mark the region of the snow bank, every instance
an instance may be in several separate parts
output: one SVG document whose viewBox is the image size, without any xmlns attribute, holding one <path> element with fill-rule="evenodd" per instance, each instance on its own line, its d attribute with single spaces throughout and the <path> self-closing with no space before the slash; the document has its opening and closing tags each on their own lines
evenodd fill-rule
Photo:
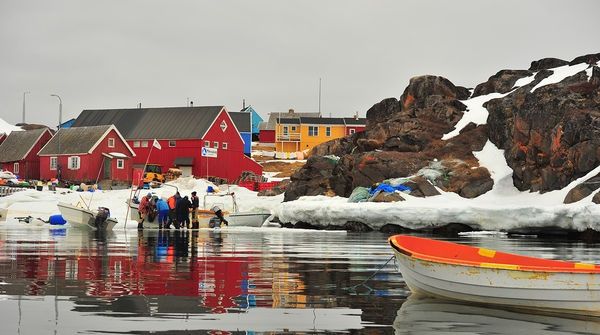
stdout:
<svg viewBox="0 0 600 335">
<path fill-rule="evenodd" d="M 566 65 L 555 68 L 550 69 L 554 73 L 548 77 L 544 79 L 534 87 L 532 88 L 531 92 L 533 92 L 539 88 L 548 85 L 560 82 L 566 78 L 574 75 L 582 71 L 586 70 L 590 65 L 586 63 L 582 63 L 574 65 Z"/>
<path fill-rule="evenodd" d="M 13 131 L 21 131 L 22 129 L 20 127 L 14 126 L 8 123 L 2 119 L 0 117 L 0 134 L 4 133 L 8 135 L 9 134 Z"/>
</svg>

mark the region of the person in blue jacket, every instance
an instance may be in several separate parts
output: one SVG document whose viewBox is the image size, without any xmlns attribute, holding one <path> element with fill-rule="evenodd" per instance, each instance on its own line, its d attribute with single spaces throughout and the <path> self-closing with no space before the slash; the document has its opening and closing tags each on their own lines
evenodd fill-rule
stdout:
<svg viewBox="0 0 600 335">
<path fill-rule="evenodd" d="M 169 206 L 166 201 L 165 202 L 162 198 L 158 198 L 156 202 L 156 208 L 158 212 L 158 219 L 159 229 L 163 229 L 163 228 L 167 229 L 170 225 L 168 224 L 169 210 Z"/>
</svg>

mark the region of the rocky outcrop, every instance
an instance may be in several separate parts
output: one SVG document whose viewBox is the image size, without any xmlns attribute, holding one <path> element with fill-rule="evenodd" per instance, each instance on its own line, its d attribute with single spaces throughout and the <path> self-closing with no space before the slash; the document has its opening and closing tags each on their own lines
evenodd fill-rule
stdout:
<svg viewBox="0 0 600 335">
<path fill-rule="evenodd" d="M 569 62 L 561 59 L 553 58 L 545 58 L 535 61 L 533 61 L 530 66 L 529 71 L 535 72 L 537 71 L 549 69 L 561 66 L 567 65 L 570 63 Z"/>
<path fill-rule="evenodd" d="M 598 189 L 600 188 L 600 174 L 599 174 L 591 178 L 578 185 L 569 191 L 564 199 L 563 203 L 567 204 L 576 202 L 590 195 Z"/>
<path fill-rule="evenodd" d="M 491 100 L 485 105 L 489 112 L 488 123 L 490 140 L 505 151 L 505 157 L 510 167 L 514 170 L 513 177 L 514 184 L 519 190 L 546 191 L 561 189 L 574 180 L 584 175 L 600 163 L 600 69 L 594 65 L 591 78 L 583 71 L 558 83 L 541 87 L 532 93 L 530 89 L 542 79 L 537 79 L 532 83 L 501 99 Z"/>
<path fill-rule="evenodd" d="M 518 80 L 525 77 L 531 76 L 533 72 L 526 70 L 501 70 L 493 76 L 489 78 L 487 82 L 477 85 L 474 90 L 472 96 L 473 97 L 490 94 L 495 92 L 504 94 L 510 92 Z"/>
</svg>

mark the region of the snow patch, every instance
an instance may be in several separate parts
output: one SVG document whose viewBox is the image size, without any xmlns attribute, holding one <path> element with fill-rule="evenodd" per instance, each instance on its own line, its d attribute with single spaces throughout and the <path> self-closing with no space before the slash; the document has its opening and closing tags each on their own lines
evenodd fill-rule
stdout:
<svg viewBox="0 0 600 335">
<path fill-rule="evenodd" d="M 494 182 L 494 185 L 497 185 L 502 179 L 512 175 L 512 169 L 508 165 L 504 157 L 504 150 L 498 149 L 489 139 L 484 146 L 481 151 L 473 152 L 474 156 L 479 160 L 480 166 L 487 168 Z"/>
<path fill-rule="evenodd" d="M 461 119 L 455 126 L 455 129 L 443 135 L 442 140 L 447 140 L 458 135 L 463 128 L 472 122 L 478 125 L 485 124 L 487 123 L 488 112 L 486 108 L 483 107 L 483 104 L 488 101 L 497 98 L 501 98 L 511 93 L 513 91 L 503 94 L 496 92 L 461 101 L 461 102 L 467 106 L 467 109 L 464 113 Z"/>
<path fill-rule="evenodd" d="M 2 119 L 0 117 L 0 134 L 4 133 L 4 134 L 8 135 L 9 134 L 13 131 L 22 131 L 22 129 L 20 127 L 14 126 L 8 123 Z"/>
<path fill-rule="evenodd" d="M 535 80 L 535 77 L 537 73 L 536 71 L 533 75 L 526 77 L 520 79 L 516 81 L 512 89 L 513 89 L 528 85 L 529 84 Z"/>
<path fill-rule="evenodd" d="M 567 78 L 587 69 L 589 65 L 586 63 L 582 63 L 571 66 L 566 65 L 551 69 L 554 73 L 548 77 L 544 79 L 533 88 L 532 88 L 531 92 L 533 92 L 539 88 L 548 85 L 558 83 Z"/>
</svg>

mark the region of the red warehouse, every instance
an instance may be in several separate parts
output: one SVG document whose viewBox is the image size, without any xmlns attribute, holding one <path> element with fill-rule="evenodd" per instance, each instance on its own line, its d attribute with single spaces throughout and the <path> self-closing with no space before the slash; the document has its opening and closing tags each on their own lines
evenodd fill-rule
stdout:
<svg viewBox="0 0 600 335">
<path fill-rule="evenodd" d="M 40 160 L 36 153 L 50 140 L 52 136 L 51 131 L 47 128 L 42 128 L 25 131 L 14 131 L 9 134 L 0 146 L 0 161 L 2 169 L 10 171 L 22 179 L 40 179 Z"/>
<path fill-rule="evenodd" d="M 61 128 L 39 152 L 40 160 L 40 178 L 46 180 L 57 177 L 62 180 L 77 182 L 93 182 L 97 180 L 126 181 L 131 181 L 133 158 L 135 154 L 115 126 L 111 125 L 89 127 L 69 128 Z"/>
<path fill-rule="evenodd" d="M 262 174 L 262 167 L 244 154 L 244 144 L 241 134 L 224 106 L 208 106 L 204 107 L 181 107 L 93 110 L 83 110 L 72 127 L 94 126 L 114 123 L 135 152 L 134 164 L 143 165 L 148 158 L 148 163 L 161 165 L 163 172 L 172 167 L 178 167 L 187 175 L 199 177 L 219 177 L 231 182 L 238 178 L 243 171 L 252 171 L 258 175 Z M 160 148 L 153 148 L 154 139 L 158 141 Z M 211 148 L 207 154 L 202 154 L 204 147 Z"/>
</svg>

